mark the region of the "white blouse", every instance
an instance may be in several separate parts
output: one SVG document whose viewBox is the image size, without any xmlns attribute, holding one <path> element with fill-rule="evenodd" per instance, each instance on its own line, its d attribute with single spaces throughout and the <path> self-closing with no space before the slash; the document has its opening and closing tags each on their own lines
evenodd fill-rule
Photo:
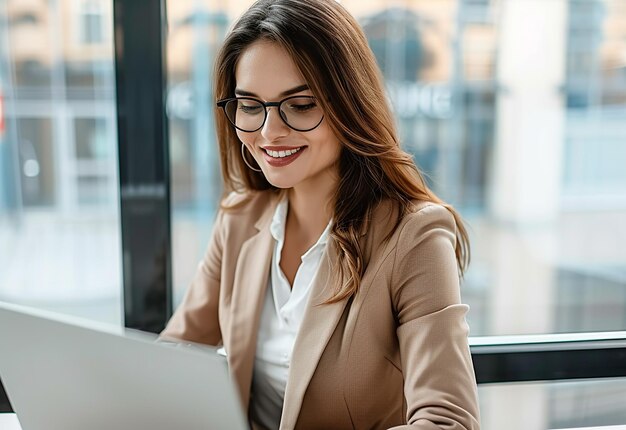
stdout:
<svg viewBox="0 0 626 430">
<path fill-rule="evenodd" d="M 301 257 L 302 261 L 297 271 L 292 289 L 280 266 L 280 261 L 284 240 L 285 227 L 289 201 L 285 198 L 277 205 L 270 228 L 271 233 L 275 240 L 268 286 L 260 321 L 252 384 L 252 393 L 250 407 L 251 416 L 254 422 L 268 429 L 279 429 L 284 397 L 294 342 L 300 326 L 310 292 L 311 286 L 319 267 L 327 243 L 332 221 L 328 225 L 316 243 Z"/>
</svg>

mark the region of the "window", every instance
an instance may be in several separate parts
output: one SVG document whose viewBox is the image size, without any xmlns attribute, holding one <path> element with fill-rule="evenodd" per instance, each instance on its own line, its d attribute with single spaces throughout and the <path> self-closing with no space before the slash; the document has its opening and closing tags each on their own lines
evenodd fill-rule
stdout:
<svg viewBox="0 0 626 430">
<path fill-rule="evenodd" d="M 523 383 L 484 384 L 479 387 L 484 429 L 508 428 L 512 417 L 523 429 L 624 424 L 624 411 L 617 399 L 624 398 L 624 378 L 607 381 L 600 378 L 623 376 L 626 328 L 626 255 L 623 251 L 626 196 L 624 120 L 626 116 L 626 9 L 621 0 L 574 0 L 554 2 L 459 0 L 408 2 L 400 9 L 395 2 L 345 0 L 341 2 L 359 19 L 382 68 L 404 147 L 428 175 L 434 191 L 460 209 L 469 226 L 474 258 L 462 287 L 463 300 L 472 307 L 469 316 L 476 367 L 483 382 L 532 381 Z M 117 323 L 121 323 L 121 240 L 117 201 L 125 217 L 146 210 L 159 214 L 161 224 L 122 224 L 123 235 L 156 254 L 157 277 L 143 279 L 148 293 L 138 302 L 137 286 L 127 281 L 124 308 L 152 314 L 153 329 L 164 323 L 163 311 L 152 313 L 154 303 L 161 310 L 171 306 L 167 280 L 170 261 L 173 267 L 174 305 L 178 304 L 204 251 L 221 187 L 213 127 L 210 76 L 214 55 L 231 21 L 252 3 L 246 0 L 220 3 L 188 0 L 167 1 L 167 104 L 169 144 L 156 132 L 167 127 L 149 127 L 143 139 L 146 172 L 158 171 L 161 181 L 147 182 L 137 162 L 117 154 L 112 32 L 106 28 L 112 14 L 112 2 L 80 1 L 80 39 L 90 53 L 65 51 L 63 40 L 70 0 L 48 3 L 11 0 L 0 8 L 0 86 L 4 102 L 5 133 L 0 135 L 0 262 L 0 298 Z M 117 84 L 118 103 L 135 81 L 146 83 L 146 70 L 158 72 L 150 78 L 157 112 L 162 99 L 160 44 L 146 56 L 149 66 L 125 68 L 127 81 Z M 131 10 L 165 32 L 160 6 Z M 168 223 L 171 214 L 172 245 L 151 239 Z M 131 19 L 115 24 L 129 36 L 140 37 Z M 138 268 L 131 251 L 124 249 L 124 272 Z M 585 381 L 536 382 L 543 379 L 591 378 Z M 136 181 L 117 189 L 118 176 Z M 162 167 L 169 153 L 170 184 Z M 144 54 L 153 35 L 138 45 Z"/>
<path fill-rule="evenodd" d="M 121 325 L 121 252 L 119 224 L 117 153 L 112 45 L 111 31 L 103 31 L 104 15 L 112 16 L 112 3 L 100 1 L 81 2 L 86 40 L 109 46 L 89 60 L 63 46 L 71 16 L 70 0 L 55 2 L 28 2 L 9 0 L 0 9 L 0 82 L 4 103 L 4 132 L 0 136 L 0 299 Z M 80 91 L 90 91 L 90 101 L 73 96 L 78 86 L 67 80 L 68 64 L 105 64 L 105 79 L 80 86 Z"/>
<path fill-rule="evenodd" d="M 99 45 L 105 43 L 105 21 L 103 12 L 104 4 L 102 0 L 80 0 L 80 14 L 79 18 L 80 24 L 79 37 L 80 43 L 87 45 Z"/>
</svg>

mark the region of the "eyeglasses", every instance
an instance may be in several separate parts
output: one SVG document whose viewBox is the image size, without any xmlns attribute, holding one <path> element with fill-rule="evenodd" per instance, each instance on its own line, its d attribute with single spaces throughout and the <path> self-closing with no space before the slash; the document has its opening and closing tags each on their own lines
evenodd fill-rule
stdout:
<svg viewBox="0 0 626 430">
<path fill-rule="evenodd" d="M 293 96 L 284 99 L 278 102 L 266 102 L 250 97 L 240 97 L 224 99 L 217 102 L 217 106 L 223 109 L 229 122 L 236 128 L 244 132 L 255 132 L 262 128 L 267 118 L 269 107 L 277 107 L 281 118 L 285 124 L 294 130 L 302 132 L 311 131 L 321 124 L 323 117 L 323 111 L 316 101 L 315 97 L 309 96 Z"/>
</svg>

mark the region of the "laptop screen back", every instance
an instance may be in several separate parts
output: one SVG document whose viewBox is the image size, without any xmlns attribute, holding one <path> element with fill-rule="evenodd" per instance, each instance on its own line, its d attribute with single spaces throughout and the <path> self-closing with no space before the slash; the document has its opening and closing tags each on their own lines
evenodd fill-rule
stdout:
<svg viewBox="0 0 626 430">
<path fill-rule="evenodd" d="M 246 429 L 247 425 L 234 387 L 229 377 L 225 358 L 218 355 L 213 348 L 175 346 L 155 342 L 156 336 L 0 303 L 0 375 L 11 402 L 24 430 L 37 429 L 56 430 L 79 429 L 107 430 L 116 429 L 142 429 L 161 430 L 184 429 Z"/>
</svg>

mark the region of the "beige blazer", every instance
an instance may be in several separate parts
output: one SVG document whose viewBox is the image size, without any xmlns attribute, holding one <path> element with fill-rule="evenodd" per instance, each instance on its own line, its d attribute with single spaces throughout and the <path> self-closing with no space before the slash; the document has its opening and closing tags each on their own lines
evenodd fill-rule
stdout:
<svg viewBox="0 0 626 430">
<path fill-rule="evenodd" d="M 368 265 L 357 293 L 353 298 L 329 305 L 320 305 L 330 294 L 329 277 L 337 260 L 338 251 L 331 239 L 312 288 L 310 299 L 294 347 L 285 396 L 280 429 L 289 429 L 480 429 L 475 377 L 467 340 L 468 328 L 465 319 L 468 306 L 460 303 L 459 282 L 455 257 L 455 222 L 450 213 L 440 205 L 416 201 L 413 208 L 387 242 L 382 241 L 393 225 L 394 210 L 390 204 L 380 204 L 374 211 L 360 239 Z M 278 199 L 274 192 L 258 192 L 240 209 L 233 212 L 219 211 L 207 251 L 181 304 L 162 333 L 163 337 L 225 347 L 230 369 L 239 391 L 244 408 L 248 409 L 259 321 L 267 286 L 274 240 L 270 232 L 270 224 Z M 231 194 L 226 201 L 231 204 L 245 197 Z"/>
</svg>

